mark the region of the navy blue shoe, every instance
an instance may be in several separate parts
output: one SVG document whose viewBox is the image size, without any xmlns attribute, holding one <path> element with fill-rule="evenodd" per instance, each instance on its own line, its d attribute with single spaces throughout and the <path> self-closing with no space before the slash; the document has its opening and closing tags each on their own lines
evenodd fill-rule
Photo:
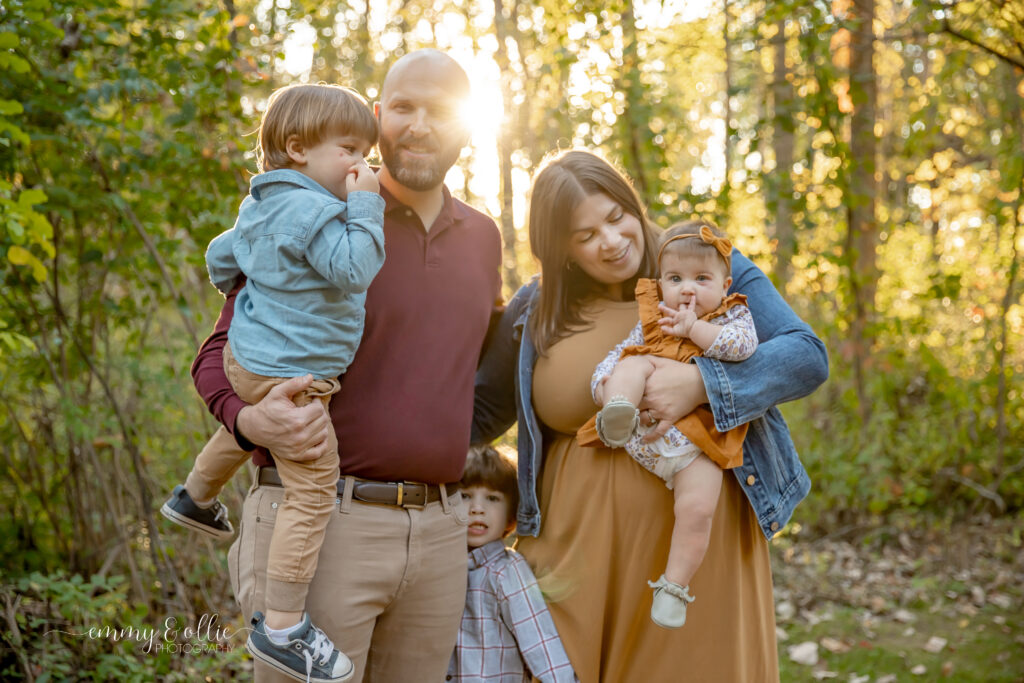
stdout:
<svg viewBox="0 0 1024 683">
<path fill-rule="evenodd" d="M 247 650 L 256 658 L 292 678 L 309 683 L 341 683 L 352 679 L 355 667 L 347 656 L 334 648 L 333 644 L 323 631 L 312 624 L 308 614 L 304 612 L 302 621 L 288 633 L 289 641 L 281 645 L 274 643 L 266 633 L 265 616 L 257 611 L 252 618 L 252 628 L 246 644 Z"/>
<path fill-rule="evenodd" d="M 197 506 L 182 484 L 174 488 L 172 495 L 162 506 L 160 512 L 167 518 L 177 524 L 202 533 L 217 539 L 227 539 L 233 535 L 233 527 L 229 521 L 226 507 L 217 500 L 208 509 Z"/>
</svg>

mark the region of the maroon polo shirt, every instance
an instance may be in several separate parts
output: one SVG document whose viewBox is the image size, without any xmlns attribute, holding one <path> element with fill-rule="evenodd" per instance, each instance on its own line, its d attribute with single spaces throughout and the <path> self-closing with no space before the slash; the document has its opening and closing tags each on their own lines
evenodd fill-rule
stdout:
<svg viewBox="0 0 1024 683">
<path fill-rule="evenodd" d="M 341 473 L 365 478 L 390 481 L 453 482 L 461 477 L 469 444 L 476 367 L 496 303 L 500 303 L 501 237 L 492 219 L 445 193 L 444 207 L 428 233 L 416 214 L 381 188 L 386 204 L 384 226 L 386 259 L 367 292 L 365 328 L 360 346 L 329 407 L 338 440 Z M 222 368 L 222 353 L 234 308 L 234 294 L 228 297 L 212 334 L 204 343 L 191 369 L 197 390 L 215 417 L 233 432 L 238 412 L 246 405 L 231 388 Z M 259 448 L 254 455 L 256 465 L 271 464 L 267 452 Z"/>
</svg>

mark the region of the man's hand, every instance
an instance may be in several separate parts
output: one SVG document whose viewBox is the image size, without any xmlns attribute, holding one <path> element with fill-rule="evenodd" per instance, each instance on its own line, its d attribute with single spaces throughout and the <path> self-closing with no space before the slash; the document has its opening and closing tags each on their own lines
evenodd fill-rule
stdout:
<svg viewBox="0 0 1024 683">
<path fill-rule="evenodd" d="M 303 407 L 297 407 L 291 399 L 295 394 L 309 387 L 313 380 L 311 375 L 289 379 L 271 389 L 263 399 L 255 405 L 247 406 L 238 413 L 235 427 L 246 439 L 255 444 L 267 448 L 274 456 L 296 461 L 314 460 L 326 454 L 329 424 L 329 418 L 320 401 L 314 401 Z"/>
<path fill-rule="evenodd" d="M 346 190 L 348 194 L 355 191 L 365 191 L 379 193 L 380 186 L 377 177 L 369 167 L 364 160 L 354 165 L 350 168 L 346 177 Z"/>
<path fill-rule="evenodd" d="M 658 425 L 644 436 L 643 440 L 649 443 L 665 435 L 674 423 L 708 401 L 702 375 L 696 365 L 652 356 L 647 356 L 656 367 L 647 380 L 644 395 L 639 405 L 641 424 L 651 424 L 653 420 Z"/>
<path fill-rule="evenodd" d="M 659 311 L 665 316 L 658 321 L 661 329 L 667 334 L 682 338 L 689 338 L 694 323 L 698 320 L 695 311 L 696 297 L 691 297 L 690 301 L 678 310 L 673 309 L 663 304 L 659 304 Z"/>
</svg>

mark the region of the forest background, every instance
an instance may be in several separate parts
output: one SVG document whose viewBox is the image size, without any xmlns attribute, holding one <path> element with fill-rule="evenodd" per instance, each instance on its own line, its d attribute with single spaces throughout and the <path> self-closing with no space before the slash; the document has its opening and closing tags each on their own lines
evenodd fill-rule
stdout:
<svg viewBox="0 0 1024 683">
<path fill-rule="evenodd" d="M 82 635 L 91 626 L 161 625 L 170 614 L 187 623 L 212 612 L 241 629 L 224 572 L 224 550 L 163 524 L 156 509 L 216 425 L 193 391 L 188 366 L 223 302 L 207 280 L 203 257 L 208 240 L 231 225 L 255 167 L 253 132 L 270 91 L 286 83 L 323 81 L 350 85 L 374 100 L 389 63 L 414 48 L 436 45 L 464 63 L 478 93 L 468 110 L 474 141 L 447 179 L 454 194 L 494 216 L 503 233 L 506 296 L 536 271 L 524 230 L 530 176 L 547 151 L 575 146 L 600 150 L 630 175 L 657 225 L 697 215 L 713 219 L 752 257 L 824 340 L 831 354 L 831 379 L 812 396 L 783 408 L 815 487 L 777 543 L 785 561 L 799 539 L 871 538 L 879 550 L 910 533 L 946 535 L 963 526 L 1005 529 L 998 546 L 1020 556 L 1024 499 L 1024 319 L 1020 268 L 1024 239 L 1024 2 L 995 0 L 715 0 L 693 1 L 417 0 L 317 3 L 306 0 L 136 1 L 3 0 L 0 4 L 0 477 L 0 678 L 190 678 L 244 670 L 240 647 L 201 657 L 141 651 L 139 643 Z M 236 516 L 247 481 L 237 481 L 226 497 Z"/>
</svg>

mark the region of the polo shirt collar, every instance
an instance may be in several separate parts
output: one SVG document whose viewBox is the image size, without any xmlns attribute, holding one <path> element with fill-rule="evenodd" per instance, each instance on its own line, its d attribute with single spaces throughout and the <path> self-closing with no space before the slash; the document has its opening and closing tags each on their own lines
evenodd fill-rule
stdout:
<svg viewBox="0 0 1024 683">
<path fill-rule="evenodd" d="M 454 198 L 446 186 L 442 186 L 443 196 L 443 203 L 441 211 L 428 233 L 432 236 L 441 232 L 451 225 L 460 223 L 469 217 L 469 208 L 461 202 Z M 385 215 L 389 215 L 393 218 L 398 217 L 399 222 L 406 222 L 405 212 L 413 210 L 397 199 L 385 186 L 380 185 L 380 194 L 385 200 Z"/>
</svg>

